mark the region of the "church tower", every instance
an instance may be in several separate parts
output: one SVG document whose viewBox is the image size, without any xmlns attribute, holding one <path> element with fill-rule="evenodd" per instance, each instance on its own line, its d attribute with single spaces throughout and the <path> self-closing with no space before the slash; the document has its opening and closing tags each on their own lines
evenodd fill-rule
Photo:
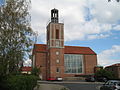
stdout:
<svg viewBox="0 0 120 90">
<path fill-rule="evenodd" d="M 47 26 L 47 48 L 48 52 L 47 56 L 48 54 L 47 58 L 48 56 L 47 61 L 47 78 L 52 78 L 63 77 L 64 71 L 64 25 L 63 23 L 59 23 L 59 15 L 58 10 L 54 8 L 54 9 L 51 10 L 51 20 L 49 24 Z"/>
</svg>

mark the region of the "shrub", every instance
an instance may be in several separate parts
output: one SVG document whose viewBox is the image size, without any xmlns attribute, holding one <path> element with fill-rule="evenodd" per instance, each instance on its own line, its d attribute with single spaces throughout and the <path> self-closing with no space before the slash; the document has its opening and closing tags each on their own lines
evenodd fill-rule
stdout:
<svg viewBox="0 0 120 90">
<path fill-rule="evenodd" d="M 8 88 L 6 86 L 6 79 L 8 79 L 4 76 L 0 76 L 0 90 L 8 90 Z"/>
<path fill-rule="evenodd" d="M 96 78 L 97 77 L 105 77 L 109 79 L 113 79 L 114 77 L 112 73 L 113 72 L 108 71 L 104 69 L 102 69 L 98 71 L 95 73 Z"/>
<path fill-rule="evenodd" d="M 63 90 L 68 90 L 70 89 L 63 87 L 65 88 L 60 89 Z"/>
<path fill-rule="evenodd" d="M 40 70 L 40 68 L 35 67 L 33 68 L 32 69 L 32 75 L 39 76 Z"/>
<path fill-rule="evenodd" d="M 9 89 L 10 90 L 34 90 L 32 89 L 36 86 L 37 82 L 37 77 L 32 75 L 17 75 L 15 76 L 9 76 L 9 78 L 7 80 L 7 86 Z"/>
</svg>

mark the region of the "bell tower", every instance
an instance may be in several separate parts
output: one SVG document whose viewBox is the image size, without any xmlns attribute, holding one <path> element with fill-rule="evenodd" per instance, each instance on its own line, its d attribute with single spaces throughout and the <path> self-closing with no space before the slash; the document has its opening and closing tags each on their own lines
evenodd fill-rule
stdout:
<svg viewBox="0 0 120 90">
<path fill-rule="evenodd" d="M 64 25 L 63 23 L 59 23 L 59 12 L 58 10 L 54 8 L 54 9 L 51 10 L 51 20 L 50 22 L 47 26 L 47 44 L 48 54 L 47 58 L 48 56 L 47 63 L 48 61 L 47 66 L 47 71 L 48 69 L 47 73 L 47 77 L 48 76 L 47 78 L 51 78 L 52 76 L 52 78 L 63 77 L 64 69 Z"/>
<path fill-rule="evenodd" d="M 52 9 L 51 12 L 51 22 L 48 24 L 47 29 L 47 44 L 48 48 L 64 48 L 64 24 L 63 23 L 59 23 L 59 19 L 58 10 L 56 9 Z"/>
<path fill-rule="evenodd" d="M 51 12 L 51 22 L 58 23 L 59 21 L 58 10 L 56 9 L 52 9 Z"/>
</svg>

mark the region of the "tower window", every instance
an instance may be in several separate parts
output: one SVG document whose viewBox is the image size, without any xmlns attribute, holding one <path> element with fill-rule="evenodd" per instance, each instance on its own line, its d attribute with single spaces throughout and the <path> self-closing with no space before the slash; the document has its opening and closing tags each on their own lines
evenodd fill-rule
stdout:
<svg viewBox="0 0 120 90">
<path fill-rule="evenodd" d="M 60 30 L 56 29 L 56 39 L 59 39 L 59 31 Z"/>
<path fill-rule="evenodd" d="M 60 71 L 60 69 L 58 68 L 56 68 L 56 72 L 59 73 Z"/>
<path fill-rule="evenodd" d="M 59 59 L 57 59 L 56 62 L 57 64 L 60 63 Z"/>
<path fill-rule="evenodd" d="M 56 55 L 59 55 L 59 51 L 56 51 Z"/>
<path fill-rule="evenodd" d="M 56 41 L 56 47 L 59 47 L 60 46 L 60 42 L 58 41 Z"/>
<path fill-rule="evenodd" d="M 57 17 L 57 14 L 55 14 L 55 17 Z"/>
</svg>

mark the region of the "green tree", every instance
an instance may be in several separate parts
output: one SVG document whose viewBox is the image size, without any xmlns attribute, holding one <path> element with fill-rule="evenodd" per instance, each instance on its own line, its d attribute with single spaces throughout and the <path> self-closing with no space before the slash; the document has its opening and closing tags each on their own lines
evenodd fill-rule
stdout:
<svg viewBox="0 0 120 90">
<path fill-rule="evenodd" d="M 0 71 L 3 73 L 0 73 L 2 75 L 12 73 L 16 73 L 18 70 L 20 66 L 20 62 L 22 62 L 24 60 L 31 50 L 33 41 L 31 37 L 33 34 L 33 32 L 30 26 L 30 13 L 29 15 L 30 3 L 31 3 L 30 0 L 7 0 L 6 3 L 6 5 L 4 7 L 0 8 Z"/>
<path fill-rule="evenodd" d="M 101 69 L 99 70 L 95 73 L 96 78 L 97 77 L 105 77 L 109 79 L 110 79 L 114 78 L 112 72 L 108 71 L 104 69 Z"/>
<path fill-rule="evenodd" d="M 39 76 L 40 72 L 40 68 L 35 67 L 33 68 L 32 69 L 32 74 L 36 76 Z"/>
</svg>

